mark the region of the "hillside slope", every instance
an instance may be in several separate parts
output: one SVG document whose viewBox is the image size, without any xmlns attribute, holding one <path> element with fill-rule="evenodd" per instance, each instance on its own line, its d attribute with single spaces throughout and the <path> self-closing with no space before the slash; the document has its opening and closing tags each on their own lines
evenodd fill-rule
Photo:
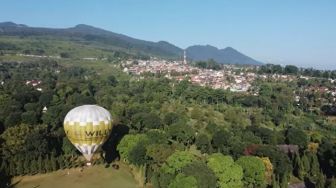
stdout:
<svg viewBox="0 0 336 188">
<path fill-rule="evenodd" d="M 182 56 L 182 49 L 179 48 L 167 42 L 162 41 L 158 42 L 153 42 L 136 39 L 128 36 L 112 32 L 102 29 L 87 25 L 81 24 L 74 27 L 62 29 L 46 28 L 33 27 L 29 27 L 25 25 L 17 24 L 10 22 L 4 22 L 0 24 L 0 35 L 11 36 L 18 36 L 22 37 L 35 36 L 45 36 L 64 37 L 70 40 L 80 42 L 85 42 L 85 44 L 89 44 L 104 48 L 110 48 L 122 50 L 126 52 L 143 54 L 171 58 L 176 58 Z"/>
<path fill-rule="evenodd" d="M 164 58 L 181 59 L 183 54 L 183 49 L 180 48 L 168 42 L 164 41 L 154 42 L 137 39 L 121 34 L 116 33 L 84 24 L 80 24 L 74 27 L 68 28 L 52 28 L 30 27 L 26 25 L 13 23 L 14 22 L 4 22 L 0 24 L 0 36 L 13 36 L 21 38 L 33 37 L 41 39 L 53 39 L 57 40 L 70 41 L 78 44 L 100 49 L 108 51 L 120 51 L 128 54 L 150 56 L 155 56 Z M 218 62 L 224 64 L 243 64 L 260 65 L 260 62 L 249 57 L 230 47 L 223 49 L 219 49 L 209 45 L 204 46 L 198 45 L 187 47 L 187 57 L 195 61 L 213 59 Z"/>
<path fill-rule="evenodd" d="M 228 47 L 224 49 L 219 49 L 215 47 L 208 45 L 203 46 L 201 45 L 196 45 L 187 48 L 187 57 L 195 61 L 205 61 L 209 59 L 214 59 L 216 62 L 224 64 L 239 64 L 254 65 L 258 65 L 262 64 L 262 63 L 249 57 L 230 47 Z"/>
</svg>

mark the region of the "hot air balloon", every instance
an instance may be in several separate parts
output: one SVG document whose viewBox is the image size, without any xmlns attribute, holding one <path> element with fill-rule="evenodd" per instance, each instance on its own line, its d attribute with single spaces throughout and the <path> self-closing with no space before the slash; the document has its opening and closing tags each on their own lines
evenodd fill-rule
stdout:
<svg viewBox="0 0 336 188">
<path fill-rule="evenodd" d="M 90 165 L 91 160 L 94 153 L 108 138 L 112 130 L 112 119 L 111 115 L 105 108 L 95 105 L 83 105 L 74 108 L 68 112 L 64 120 L 64 129 L 67 136 L 71 142 L 83 155 L 88 162 L 87 165 Z"/>
</svg>

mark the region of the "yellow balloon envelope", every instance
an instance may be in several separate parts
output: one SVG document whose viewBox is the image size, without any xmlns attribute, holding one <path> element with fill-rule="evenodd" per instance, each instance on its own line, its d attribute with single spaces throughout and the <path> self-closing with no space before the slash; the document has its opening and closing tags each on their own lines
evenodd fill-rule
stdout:
<svg viewBox="0 0 336 188">
<path fill-rule="evenodd" d="M 66 116 L 64 120 L 64 129 L 67 136 L 71 142 L 83 155 L 87 161 L 91 161 L 91 159 L 94 153 L 108 138 L 112 130 L 112 119 L 111 115 L 107 110 L 102 107 L 95 105 L 82 105 L 84 106 L 79 106 L 69 111 Z"/>
</svg>

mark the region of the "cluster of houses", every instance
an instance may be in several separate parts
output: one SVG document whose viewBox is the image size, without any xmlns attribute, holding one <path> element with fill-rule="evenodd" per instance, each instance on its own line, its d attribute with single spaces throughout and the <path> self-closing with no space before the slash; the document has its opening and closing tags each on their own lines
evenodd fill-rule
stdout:
<svg viewBox="0 0 336 188">
<path fill-rule="evenodd" d="M 319 98 L 317 100 L 322 102 L 324 104 L 332 105 L 332 103 L 336 103 L 336 87 L 332 84 L 336 84 L 336 80 L 334 79 L 330 79 L 329 77 L 328 81 L 329 81 L 331 85 L 327 84 L 326 85 L 320 84 L 313 84 L 301 87 L 300 90 L 302 92 L 306 94 L 307 95 L 314 94 L 318 94 Z M 301 76 L 300 77 L 301 79 L 310 80 L 310 79 L 314 79 L 313 77 Z M 301 96 L 296 95 L 295 97 L 295 101 L 298 102 L 300 101 L 301 97 Z"/>
<path fill-rule="evenodd" d="M 255 73 L 247 72 L 242 72 L 237 74 L 233 71 L 232 67 L 228 66 L 221 70 L 203 69 L 192 66 L 181 61 L 172 61 L 156 59 L 151 59 L 149 60 L 130 60 L 126 61 L 121 65 L 124 67 L 123 71 L 131 74 L 140 76 L 145 73 L 161 74 L 170 79 L 174 79 L 180 81 L 186 79 L 195 84 L 202 86 L 207 86 L 216 89 L 228 89 L 235 92 L 244 92 L 248 91 L 252 83 L 257 76 Z"/>
<path fill-rule="evenodd" d="M 258 91 L 252 91 L 252 83 L 257 79 L 265 80 L 286 81 L 290 82 L 298 79 L 297 75 L 268 74 L 256 74 L 255 71 L 237 71 L 239 67 L 232 65 L 224 65 L 222 70 L 202 69 L 186 63 L 186 61 L 174 61 L 152 58 L 149 60 L 127 60 L 122 63 L 123 71 L 133 75 L 137 75 L 141 78 L 143 78 L 143 74 L 147 73 L 160 74 L 170 79 L 174 79 L 178 81 L 187 80 L 194 84 L 210 87 L 216 89 L 223 89 L 235 92 L 249 92 L 258 95 Z M 336 88 L 330 88 L 319 86 L 321 87 L 305 88 L 305 90 L 313 90 L 313 92 L 318 92 L 324 94 L 329 94 L 334 97 L 334 101 L 336 101 Z M 305 77 L 301 75 L 300 78 L 308 80 L 312 78 L 309 77 Z M 299 101 L 300 100 L 299 96 L 296 96 L 295 101 Z M 335 83 L 336 81 L 329 79 L 330 83 Z"/>
<path fill-rule="evenodd" d="M 258 78 L 265 80 L 269 79 L 277 81 L 293 81 L 297 79 L 297 76 L 293 75 L 289 75 L 275 74 L 262 74 L 257 76 L 260 77 Z"/>
<path fill-rule="evenodd" d="M 59 59 L 62 57 L 58 56 L 55 56 L 41 55 L 25 54 L 17 54 L 17 56 L 27 57 L 42 58 L 48 58 Z"/>
<path fill-rule="evenodd" d="M 40 87 L 39 87 L 42 83 L 42 81 L 38 80 L 26 80 L 25 84 L 28 85 L 30 85 L 34 87 L 35 89 L 36 87 L 36 90 L 40 91 L 44 90 Z"/>
</svg>

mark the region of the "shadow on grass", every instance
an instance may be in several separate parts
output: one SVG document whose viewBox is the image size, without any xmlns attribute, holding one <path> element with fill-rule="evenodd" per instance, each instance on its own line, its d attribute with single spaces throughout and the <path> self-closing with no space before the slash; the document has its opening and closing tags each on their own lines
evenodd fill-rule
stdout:
<svg viewBox="0 0 336 188">
<path fill-rule="evenodd" d="M 9 188 L 15 188 L 17 184 L 18 184 L 23 180 L 21 179 L 17 181 L 13 183 L 12 183 L 8 186 L 6 187 Z"/>
</svg>

